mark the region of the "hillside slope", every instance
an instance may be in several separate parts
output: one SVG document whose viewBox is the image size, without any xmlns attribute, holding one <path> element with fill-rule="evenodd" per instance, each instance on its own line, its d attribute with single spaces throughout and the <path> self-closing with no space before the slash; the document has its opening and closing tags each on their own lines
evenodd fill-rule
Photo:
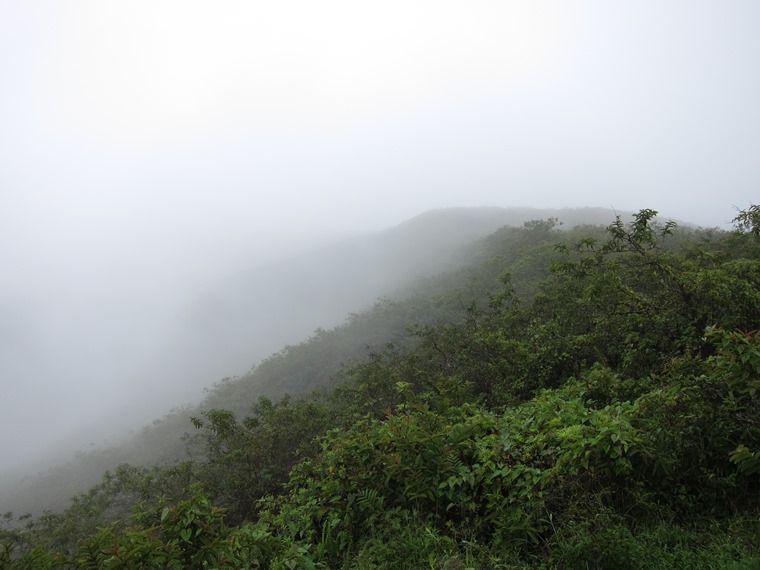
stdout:
<svg viewBox="0 0 760 570">
<path fill-rule="evenodd" d="M 466 283 L 466 268 L 478 262 L 488 248 L 479 242 L 500 227 L 521 226 L 526 220 L 557 217 L 566 229 L 581 224 L 599 224 L 615 214 L 608 209 L 453 208 L 430 211 L 383 231 L 343 241 L 263 266 L 247 269 L 213 287 L 186 310 L 173 339 L 158 351 L 157 360 L 132 381 L 135 401 L 125 401 L 122 410 L 110 413 L 104 422 L 91 424 L 79 434 L 77 448 L 70 439 L 56 443 L 57 450 L 72 448 L 71 460 L 33 476 L 26 476 L 22 487 L 7 485 L 0 491 L 0 506 L 14 510 L 57 509 L 63 507 L 70 496 L 97 482 L 102 472 L 124 462 L 143 464 L 173 461 L 185 452 L 180 436 L 189 429 L 189 418 L 202 394 L 221 378 L 244 376 L 243 380 L 209 392 L 205 406 L 226 406 L 245 413 L 260 395 L 277 397 L 287 392 L 302 394 L 328 382 L 347 359 L 361 357 L 404 334 L 404 327 L 418 318 L 427 322 L 438 317 L 429 304 L 389 303 L 367 313 L 380 296 L 409 297 L 416 283 L 425 296 L 432 290 L 446 290 Z M 96 436 L 147 424 L 120 443 L 94 450 L 88 445 Z M 247 374 L 254 364 L 263 362 L 253 374 Z M 424 279 L 448 271 L 431 281 Z M 331 330 L 347 320 L 347 326 Z M 319 329 L 315 337 L 301 344 Z"/>
<path fill-rule="evenodd" d="M 347 315 L 367 309 L 380 297 L 389 295 L 421 278 L 460 267 L 469 257 L 468 245 L 505 225 L 518 226 L 530 219 L 558 218 L 568 227 L 583 224 L 604 224 L 613 214 L 610 209 L 453 208 L 427 212 L 386 230 L 345 240 L 276 262 L 243 270 L 208 290 L 186 309 L 177 325 L 176 334 L 159 353 L 154 364 L 143 373 L 155 387 L 156 380 L 168 389 L 160 396 L 178 403 L 197 399 L 200 389 L 221 378 L 240 375 L 269 355 L 304 340 L 318 328 L 329 329 L 342 323 Z"/>
<path fill-rule="evenodd" d="M 480 242 L 466 267 L 419 284 L 417 288 L 270 358 L 248 375 L 217 385 L 189 421 L 196 430 L 187 440 L 194 454 L 186 460 L 148 467 L 121 465 L 59 515 L 44 516 L 26 527 L 0 532 L 8 567 L 58 568 L 91 565 L 251 568 L 414 567 L 477 568 L 756 568 L 759 557 L 760 425 L 757 420 L 760 365 L 760 211 L 755 207 L 737 217 L 735 232 L 684 229 L 656 221 L 654 211 L 642 210 L 628 223 L 619 218 L 605 228 L 587 227 L 560 233 L 552 221 L 532 221 L 519 228 L 503 228 Z M 339 359 L 347 341 L 395 322 L 399 315 L 407 316 L 408 332 L 363 358 L 350 359 L 329 379 L 319 371 Z M 302 399 L 259 400 L 247 411 L 235 412 L 254 393 L 277 389 L 301 370 L 296 392 L 320 377 L 329 386 Z"/>
</svg>

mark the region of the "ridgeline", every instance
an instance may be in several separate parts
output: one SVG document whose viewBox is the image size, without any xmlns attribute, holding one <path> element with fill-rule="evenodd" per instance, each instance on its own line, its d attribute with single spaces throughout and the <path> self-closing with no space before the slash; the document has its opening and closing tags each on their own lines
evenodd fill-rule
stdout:
<svg viewBox="0 0 760 570">
<path fill-rule="evenodd" d="M 733 231 L 694 229 L 659 220 L 649 209 L 603 226 L 590 224 L 561 229 L 554 217 L 503 227 L 471 244 L 454 268 L 406 286 L 335 328 L 317 331 L 309 340 L 270 356 L 246 375 L 215 384 L 199 407 L 180 411 L 144 429 L 141 438 L 155 442 L 150 453 L 106 472 L 100 483 L 74 497 L 63 510 L 29 518 L 8 513 L 0 537 L 0 568 L 447 568 L 760 568 L 760 215 L 758 205 L 738 213 Z"/>
</svg>

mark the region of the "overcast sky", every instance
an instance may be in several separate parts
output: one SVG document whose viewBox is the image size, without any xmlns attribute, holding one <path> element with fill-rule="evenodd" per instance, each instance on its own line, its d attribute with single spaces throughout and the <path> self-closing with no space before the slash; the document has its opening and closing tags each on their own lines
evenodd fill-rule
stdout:
<svg viewBox="0 0 760 570">
<path fill-rule="evenodd" d="M 49 425 L 66 427 L 110 397 L 109 368 L 147 351 L 180 306 L 202 287 L 275 248 L 291 247 L 299 237 L 381 229 L 429 209 L 451 206 L 611 206 L 623 211 L 647 208 L 702 225 L 721 226 L 760 195 L 760 4 L 757 0 L 513 1 L 363 1 L 0 0 L 0 357 L 0 432 L 4 458 L 20 452 L 13 445 L 33 406 L 41 406 L 50 424 L 26 430 L 28 446 L 50 437 Z"/>
</svg>

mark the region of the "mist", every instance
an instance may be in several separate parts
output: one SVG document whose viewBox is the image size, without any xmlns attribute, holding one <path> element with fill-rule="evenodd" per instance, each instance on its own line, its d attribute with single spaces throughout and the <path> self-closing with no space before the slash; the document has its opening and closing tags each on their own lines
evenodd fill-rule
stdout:
<svg viewBox="0 0 760 570">
<path fill-rule="evenodd" d="M 0 0 L 0 232 L 0 473 L 61 447 L 59 442 L 77 432 L 86 447 L 110 437 L 101 420 L 109 417 L 118 431 L 147 420 L 145 410 L 168 410 L 194 397 L 159 364 L 191 305 L 230 276 L 312 251 L 335 241 L 383 230 L 431 209 L 453 207 L 613 207 L 621 211 L 647 208 L 702 226 L 728 227 L 736 209 L 758 200 L 760 144 L 759 4 L 751 1 L 654 2 L 386 2 L 371 6 L 353 2 L 219 3 L 193 1 L 131 2 Z M 227 368 L 204 370 L 209 385 L 226 375 L 246 372 Z M 162 400 L 139 403 L 148 386 L 161 386 Z"/>
</svg>

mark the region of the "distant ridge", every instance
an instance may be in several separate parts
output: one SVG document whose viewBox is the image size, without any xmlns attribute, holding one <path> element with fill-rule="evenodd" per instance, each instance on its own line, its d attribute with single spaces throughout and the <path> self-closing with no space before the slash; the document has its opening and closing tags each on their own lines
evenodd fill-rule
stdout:
<svg viewBox="0 0 760 570">
<path fill-rule="evenodd" d="M 430 210 L 385 230 L 348 239 L 279 261 L 246 269 L 208 290 L 187 309 L 171 342 L 162 350 L 154 369 L 145 371 L 152 383 L 166 383 L 170 394 L 188 399 L 200 393 L 200 389 L 221 378 L 241 374 L 262 359 L 286 345 L 302 341 L 318 327 L 327 328 L 340 324 L 349 313 L 358 311 L 372 304 L 378 297 L 410 284 L 417 279 L 455 268 L 466 260 L 466 246 L 505 225 L 520 226 L 527 220 L 557 217 L 567 228 L 580 224 L 608 224 L 616 214 L 610 209 L 596 208 L 553 209 L 484 207 L 480 208 L 451 208 Z M 174 378 L 181 378 L 186 391 L 176 385 Z"/>
</svg>

